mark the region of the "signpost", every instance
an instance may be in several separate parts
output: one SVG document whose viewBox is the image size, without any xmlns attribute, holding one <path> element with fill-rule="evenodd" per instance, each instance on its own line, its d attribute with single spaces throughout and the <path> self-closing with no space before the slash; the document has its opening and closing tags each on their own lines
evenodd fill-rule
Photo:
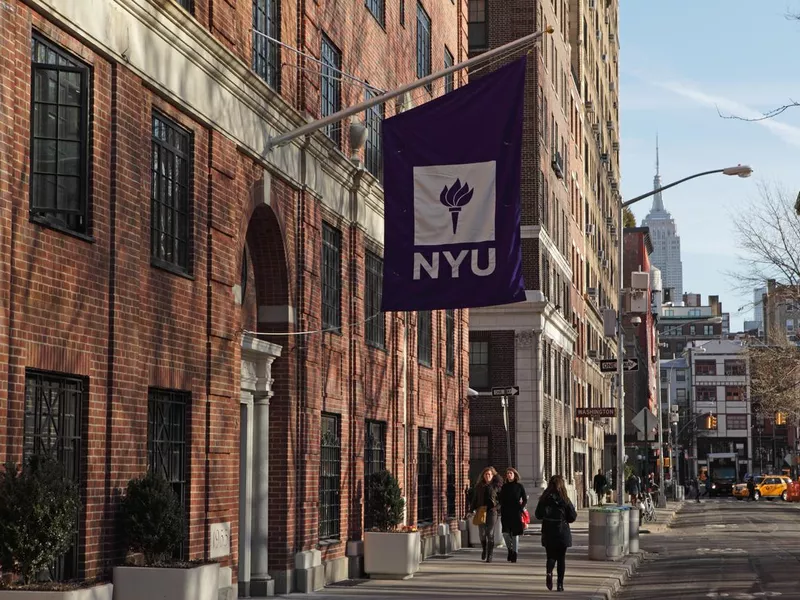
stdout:
<svg viewBox="0 0 800 600">
<path fill-rule="evenodd" d="M 509 430 L 508 409 L 508 396 L 515 396 L 519 395 L 519 386 L 509 386 L 507 387 L 492 387 L 492 397 L 501 397 L 501 403 L 503 410 L 504 425 L 506 434 L 507 458 L 507 468 L 513 467 Z"/>
<path fill-rule="evenodd" d="M 617 369 L 617 359 L 611 359 L 609 360 L 600 360 L 600 370 L 604 373 L 614 373 Z M 630 372 L 638 371 L 639 366 L 639 362 L 638 358 L 628 358 L 623 360 L 623 371 Z"/>
</svg>

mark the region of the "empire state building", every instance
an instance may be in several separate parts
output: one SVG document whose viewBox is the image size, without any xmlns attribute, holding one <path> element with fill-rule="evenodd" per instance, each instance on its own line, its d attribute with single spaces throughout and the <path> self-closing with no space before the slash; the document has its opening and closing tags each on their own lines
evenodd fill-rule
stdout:
<svg viewBox="0 0 800 600">
<path fill-rule="evenodd" d="M 678 235 L 676 223 L 669 212 L 664 207 L 662 192 L 657 192 L 654 197 L 651 209 L 642 224 L 650 229 L 650 234 L 654 250 L 650 257 L 651 263 L 661 271 L 664 292 L 664 301 L 670 300 L 676 305 L 681 305 L 683 296 L 683 280 L 680 239 Z M 658 142 L 656 148 L 656 173 L 654 179 L 654 190 L 662 187 L 659 164 Z"/>
</svg>

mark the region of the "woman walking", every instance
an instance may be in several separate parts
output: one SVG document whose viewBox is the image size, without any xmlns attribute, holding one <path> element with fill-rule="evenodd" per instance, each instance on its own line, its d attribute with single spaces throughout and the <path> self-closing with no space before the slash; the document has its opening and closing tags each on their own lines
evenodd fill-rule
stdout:
<svg viewBox="0 0 800 600">
<path fill-rule="evenodd" d="M 498 511 L 500 507 L 499 496 L 503 482 L 493 467 L 487 467 L 482 472 L 475 486 L 471 507 L 474 515 L 473 524 L 478 525 L 482 549 L 481 559 L 488 563 L 492 562 L 494 546 L 494 532 Z"/>
<path fill-rule="evenodd" d="M 572 544 L 572 538 L 569 524 L 574 522 L 577 517 L 576 509 L 569 499 L 566 490 L 563 477 L 555 474 L 550 480 L 548 486 L 540 498 L 535 513 L 535 517 L 542 522 L 542 544 L 545 548 L 547 553 L 546 572 L 546 585 L 549 591 L 553 589 L 552 572 L 557 563 L 557 591 L 564 591 L 565 559 L 566 551 Z"/>
<path fill-rule="evenodd" d="M 527 495 L 519 479 L 519 473 L 513 468 L 509 467 L 506 471 L 505 480 L 500 492 L 500 503 L 502 530 L 508 551 L 508 562 L 517 562 L 519 541 L 519 536 L 523 535 L 524 529 L 522 515 L 527 503 Z"/>
</svg>

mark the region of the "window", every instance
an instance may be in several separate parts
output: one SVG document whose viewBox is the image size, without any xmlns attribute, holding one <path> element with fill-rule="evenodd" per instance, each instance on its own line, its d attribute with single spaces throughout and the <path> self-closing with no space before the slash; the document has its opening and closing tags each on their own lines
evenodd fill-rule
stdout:
<svg viewBox="0 0 800 600">
<path fill-rule="evenodd" d="M 446 337 L 446 374 L 453 374 L 455 365 L 455 309 L 448 309 L 445 311 Z"/>
<path fill-rule="evenodd" d="M 713 386 L 698 386 L 696 390 L 696 400 L 706 402 L 716 402 L 716 393 L 717 389 Z"/>
<path fill-rule="evenodd" d="M 716 375 L 716 360 L 697 360 L 695 364 L 695 371 L 696 375 L 700 376 L 709 375 Z"/>
<path fill-rule="evenodd" d="M 660 372 L 660 376 L 662 381 L 664 381 L 668 379 L 668 374 L 666 369 L 661 369 Z"/>
<path fill-rule="evenodd" d="M 676 396 L 678 401 L 685 401 L 686 399 L 686 389 L 684 388 L 678 388 L 676 391 Z"/>
<path fill-rule="evenodd" d="M 489 343 L 486 341 L 470 341 L 469 362 L 469 386 L 475 390 L 488 389 L 490 384 L 489 371 Z"/>
<path fill-rule="evenodd" d="M 681 382 L 687 381 L 686 380 L 686 370 L 684 369 L 677 369 L 676 372 L 676 381 Z"/>
<path fill-rule="evenodd" d="M 382 139 L 381 134 L 381 124 L 385 116 L 385 105 L 381 104 L 366 110 L 365 115 L 365 125 L 368 133 L 365 145 L 365 168 L 380 181 L 383 181 Z M 375 93 L 369 89 L 365 90 L 365 99 L 369 99 L 375 96 Z"/>
<path fill-rule="evenodd" d="M 488 47 L 487 16 L 487 4 L 486 0 L 469 0 L 468 15 L 468 34 L 469 50 L 482 49 Z"/>
<path fill-rule="evenodd" d="M 432 315 L 431 311 L 419 311 L 417 314 L 417 350 L 419 363 L 426 366 L 431 366 L 432 362 Z"/>
<path fill-rule="evenodd" d="M 323 242 L 322 269 L 322 313 L 323 329 L 337 329 L 341 327 L 341 231 L 323 222 L 322 232 Z"/>
<path fill-rule="evenodd" d="M 399 10 L 399 19 L 401 26 L 405 27 L 405 0 L 399 0 L 400 5 Z"/>
<path fill-rule="evenodd" d="M 89 91 L 90 68 L 56 46 L 34 34 L 32 44 L 32 84 L 30 207 L 30 217 L 35 221 L 81 234 L 88 234 L 88 213 Z"/>
<path fill-rule="evenodd" d="M 740 401 L 745 400 L 745 392 L 744 388 L 736 386 L 730 386 L 725 388 L 725 397 L 726 401 Z"/>
<path fill-rule="evenodd" d="M 263 79 L 268 85 L 277 90 L 280 85 L 280 47 L 276 40 L 280 40 L 280 11 L 279 0 L 253 0 L 253 69 L 257 75 Z"/>
<path fill-rule="evenodd" d="M 418 444 L 417 453 L 418 475 L 417 508 L 417 520 L 419 524 L 428 524 L 433 522 L 433 506 L 434 502 L 433 491 L 433 430 L 428 428 L 419 428 L 418 433 Z"/>
<path fill-rule="evenodd" d="M 378 421 L 367 420 L 365 426 L 364 477 L 365 475 L 364 498 L 364 529 L 369 530 L 373 525 L 370 515 L 366 508 L 369 506 L 370 490 L 369 481 L 370 477 L 386 468 L 386 423 Z"/>
<path fill-rule="evenodd" d="M 82 435 L 83 409 L 87 400 L 88 386 L 86 379 L 67 375 L 26 370 L 25 379 L 25 403 L 23 449 L 25 460 L 32 455 L 49 455 L 56 459 L 64 469 L 66 476 L 77 482 L 82 481 Z M 78 576 L 79 540 L 77 533 L 69 550 L 50 566 L 50 576 L 55 581 L 69 580 Z"/>
<path fill-rule="evenodd" d="M 704 325 L 704 336 L 710 336 L 714 335 L 714 329 L 713 325 Z"/>
<path fill-rule="evenodd" d="M 154 264 L 177 269 L 182 272 L 189 272 L 190 213 L 189 208 L 189 162 L 191 150 L 191 137 L 190 133 L 169 119 L 155 112 L 152 117 L 151 162 L 151 259 Z"/>
<path fill-rule="evenodd" d="M 724 360 L 724 372 L 726 376 L 742 376 L 746 375 L 746 366 L 745 361 L 739 360 Z"/>
<path fill-rule="evenodd" d="M 445 83 L 444 93 L 448 93 L 454 91 L 454 73 L 450 73 L 444 77 L 444 85 Z M 454 58 L 450 51 L 445 46 L 444 53 L 444 69 L 454 66 Z"/>
<path fill-rule="evenodd" d="M 689 328 L 689 335 L 693 336 L 696 335 L 696 326 L 694 325 L 690 325 Z"/>
<path fill-rule="evenodd" d="M 432 67 L 431 60 L 431 22 L 430 18 L 420 3 L 417 3 L 417 39 L 416 43 L 417 59 L 417 66 L 416 73 L 418 79 L 431 74 Z M 429 92 L 432 90 L 431 83 L 426 86 Z"/>
<path fill-rule="evenodd" d="M 454 431 L 446 431 L 446 438 L 447 449 L 446 462 L 447 483 L 446 494 L 447 505 L 446 509 L 446 516 L 449 518 L 455 518 L 456 514 L 456 443 Z"/>
<path fill-rule="evenodd" d="M 470 455 L 469 478 L 472 483 L 484 468 L 489 465 L 489 436 L 484 434 L 470 434 L 469 438 L 470 446 Z"/>
<path fill-rule="evenodd" d="M 728 430 L 747 430 L 747 415 L 732 415 L 730 414 L 726 416 L 726 424 Z"/>
<path fill-rule="evenodd" d="M 341 109 L 341 75 L 342 59 L 340 51 L 326 35 L 322 34 L 321 59 L 320 109 L 321 117 L 326 117 L 334 114 Z M 339 146 L 341 146 L 341 124 L 337 122 L 324 127 L 325 134 Z"/>
<path fill-rule="evenodd" d="M 177 0 L 178 4 L 191 14 L 193 14 L 194 8 L 193 4 L 193 0 Z"/>
<path fill-rule="evenodd" d="M 186 392 L 151 388 L 148 392 L 148 426 L 147 430 L 148 468 L 151 472 L 161 475 L 169 482 L 184 510 L 188 509 L 187 493 L 188 489 L 187 475 L 186 436 L 187 408 L 189 396 Z M 184 542 L 177 552 L 177 557 L 183 557 L 186 549 Z M 184 538 L 187 532 L 184 524 Z"/>
<path fill-rule="evenodd" d="M 336 415 L 323 413 L 321 419 L 321 442 L 319 491 L 320 497 L 319 540 L 338 540 L 340 536 L 340 483 L 341 461 L 340 416 Z"/>
<path fill-rule="evenodd" d="M 365 4 L 370 13 L 371 13 L 382 27 L 385 26 L 385 0 L 365 0 Z"/>
<path fill-rule="evenodd" d="M 385 349 L 385 315 L 381 310 L 383 263 L 382 258 L 367 250 L 365 260 L 365 271 L 366 275 L 365 288 L 365 316 L 366 320 L 365 329 L 366 344 L 378 348 Z"/>
</svg>

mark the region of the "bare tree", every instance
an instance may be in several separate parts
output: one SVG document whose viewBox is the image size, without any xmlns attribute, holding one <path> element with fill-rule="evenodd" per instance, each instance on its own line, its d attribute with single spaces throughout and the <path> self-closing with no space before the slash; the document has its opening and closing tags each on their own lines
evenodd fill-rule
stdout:
<svg viewBox="0 0 800 600">
<path fill-rule="evenodd" d="M 745 352 L 750 364 L 750 392 L 760 413 L 770 418 L 774 417 L 776 413 L 781 413 L 793 419 L 800 417 L 800 348 L 787 341 L 785 335 L 773 335 L 774 343 L 770 345 L 751 345 L 746 348 Z"/>
</svg>

